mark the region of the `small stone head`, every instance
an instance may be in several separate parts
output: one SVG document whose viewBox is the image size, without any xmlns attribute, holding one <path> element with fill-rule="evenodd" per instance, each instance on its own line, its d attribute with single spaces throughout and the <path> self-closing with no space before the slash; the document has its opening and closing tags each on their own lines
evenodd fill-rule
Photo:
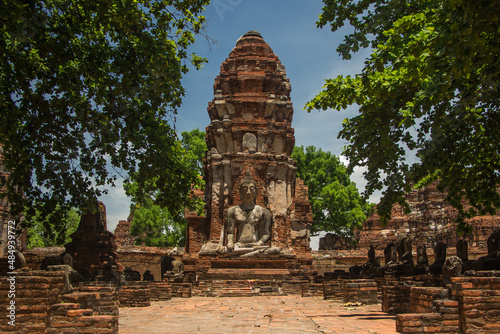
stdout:
<svg viewBox="0 0 500 334">
<path fill-rule="evenodd" d="M 257 194 L 257 186 L 256 181 L 252 178 L 250 174 L 247 174 L 242 180 L 239 188 L 240 196 L 243 202 L 251 202 L 249 201 L 255 202 L 255 201 Z"/>
</svg>

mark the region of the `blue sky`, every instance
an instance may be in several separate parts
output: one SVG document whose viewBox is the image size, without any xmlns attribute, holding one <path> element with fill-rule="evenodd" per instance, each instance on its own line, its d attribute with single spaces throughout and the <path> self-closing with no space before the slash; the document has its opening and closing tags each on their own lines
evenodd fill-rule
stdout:
<svg viewBox="0 0 500 334">
<path fill-rule="evenodd" d="M 179 133 L 197 128 L 204 131 L 210 122 L 207 111 L 208 102 L 213 99 L 213 86 L 215 77 L 219 74 L 221 65 L 233 48 L 238 38 L 250 30 L 258 30 L 285 67 L 292 87 L 291 98 L 294 108 L 294 118 L 291 126 L 295 129 L 296 145 L 307 146 L 312 145 L 339 156 L 345 143 L 336 137 L 345 118 L 354 116 L 358 111 L 355 107 L 340 112 L 332 110 L 308 113 L 303 110 L 306 103 L 320 91 L 325 79 L 334 77 L 340 74 L 348 75 L 360 72 L 368 52 L 362 52 L 353 56 L 350 61 L 342 60 L 335 50 L 348 30 L 344 30 L 333 33 L 328 27 L 322 29 L 316 28 L 316 22 L 321 12 L 323 4 L 321 0 L 213 0 L 204 14 L 207 19 L 206 34 L 217 42 L 210 45 L 201 35 L 191 50 L 197 54 L 208 59 L 208 63 L 200 71 L 192 70 L 183 78 L 183 84 L 187 92 L 177 118 L 176 128 Z M 125 220 L 128 215 L 130 202 L 124 194 L 122 188 L 118 187 L 109 191 L 109 195 L 101 198 L 107 208 L 108 228 L 112 232 L 119 220 Z M 359 170 L 352 178 L 362 191 L 364 183 Z"/>
</svg>

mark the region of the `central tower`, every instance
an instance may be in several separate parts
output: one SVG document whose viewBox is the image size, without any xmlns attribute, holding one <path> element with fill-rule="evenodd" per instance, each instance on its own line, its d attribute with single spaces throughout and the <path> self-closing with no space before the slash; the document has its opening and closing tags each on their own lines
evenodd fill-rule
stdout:
<svg viewBox="0 0 500 334">
<path fill-rule="evenodd" d="M 307 187 L 296 176 L 296 165 L 291 156 L 295 141 L 292 125 L 293 109 L 290 97 L 291 88 L 284 66 L 258 32 L 250 31 L 237 40 L 235 47 L 221 66 L 221 71 L 214 84 L 214 99 L 209 103 L 208 110 L 211 123 L 206 129 L 208 150 L 204 164 L 206 187 L 204 195 L 206 206 L 205 217 L 200 217 L 188 212 L 188 231 L 186 251 L 190 256 L 216 258 L 237 258 L 239 254 L 233 254 L 224 247 L 228 244 L 228 208 L 242 204 L 240 189 L 244 179 L 254 179 L 256 188 L 255 204 L 271 213 L 270 236 L 265 246 L 275 250 L 254 255 L 260 257 L 278 257 L 290 259 L 310 258 L 309 233 L 312 215 L 307 197 Z"/>
</svg>

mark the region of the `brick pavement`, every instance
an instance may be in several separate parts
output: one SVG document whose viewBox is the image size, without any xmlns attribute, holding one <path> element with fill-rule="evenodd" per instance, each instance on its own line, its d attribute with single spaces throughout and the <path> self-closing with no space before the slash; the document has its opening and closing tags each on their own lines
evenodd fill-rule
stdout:
<svg viewBox="0 0 500 334">
<path fill-rule="evenodd" d="M 318 297 L 280 296 L 241 297 L 240 298 L 228 297 L 224 298 L 208 297 L 178 298 L 161 302 L 153 302 L 150 307 L 140 308 L 121 308 L 119 318 L 119 334 L 196 333 L 218 334 L 229 333 L 311 333 L 392 334 L 397 333 L 395 329 L 395 316 L 389 315 L 380 311 L 380 304 L 364 306 L 345 306 L 341 302 L 333 300 L 324 300 Z"/>
</svg>

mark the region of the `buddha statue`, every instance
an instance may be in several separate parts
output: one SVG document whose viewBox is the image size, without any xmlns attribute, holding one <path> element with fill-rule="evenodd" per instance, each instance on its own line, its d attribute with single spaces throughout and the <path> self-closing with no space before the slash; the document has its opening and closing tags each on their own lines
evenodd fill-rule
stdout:
<svg viewBox="0 0 500 334">
<path fill-rule="evenodd" d="M 242 250 L 258 249 L 269 248 L 267 244 L 271 237 L 271 226 L 272 216 L 269 210 L 256 204 L 255 202 L 257 195 L 257 185 L 254 179 L 249 174 L 243 178 L 239 188 L 240 196 L 242 203 L 228 209 L 227 214 L 227 251 L 230 252 Z"/>
<path fill-rule="evenodd" d="M 269 210 L 256 204 L 256 200 L 258 192 L 257 183 L 248 172 L 241 180 L 239 188 L 240 198 L 243 203 L 228 208 L 221 238 L 219 242 L 209 241 L 203 245 L 200 254 L 208 254 L 213 255 L 218 254 L 225 257 L 258 257 L 281 256 L 293 256 L 289 249 L 282 249 L 279 247 L 271 247 L 270 245 L 272 226 L 272 215 Z"/>
</svg>

